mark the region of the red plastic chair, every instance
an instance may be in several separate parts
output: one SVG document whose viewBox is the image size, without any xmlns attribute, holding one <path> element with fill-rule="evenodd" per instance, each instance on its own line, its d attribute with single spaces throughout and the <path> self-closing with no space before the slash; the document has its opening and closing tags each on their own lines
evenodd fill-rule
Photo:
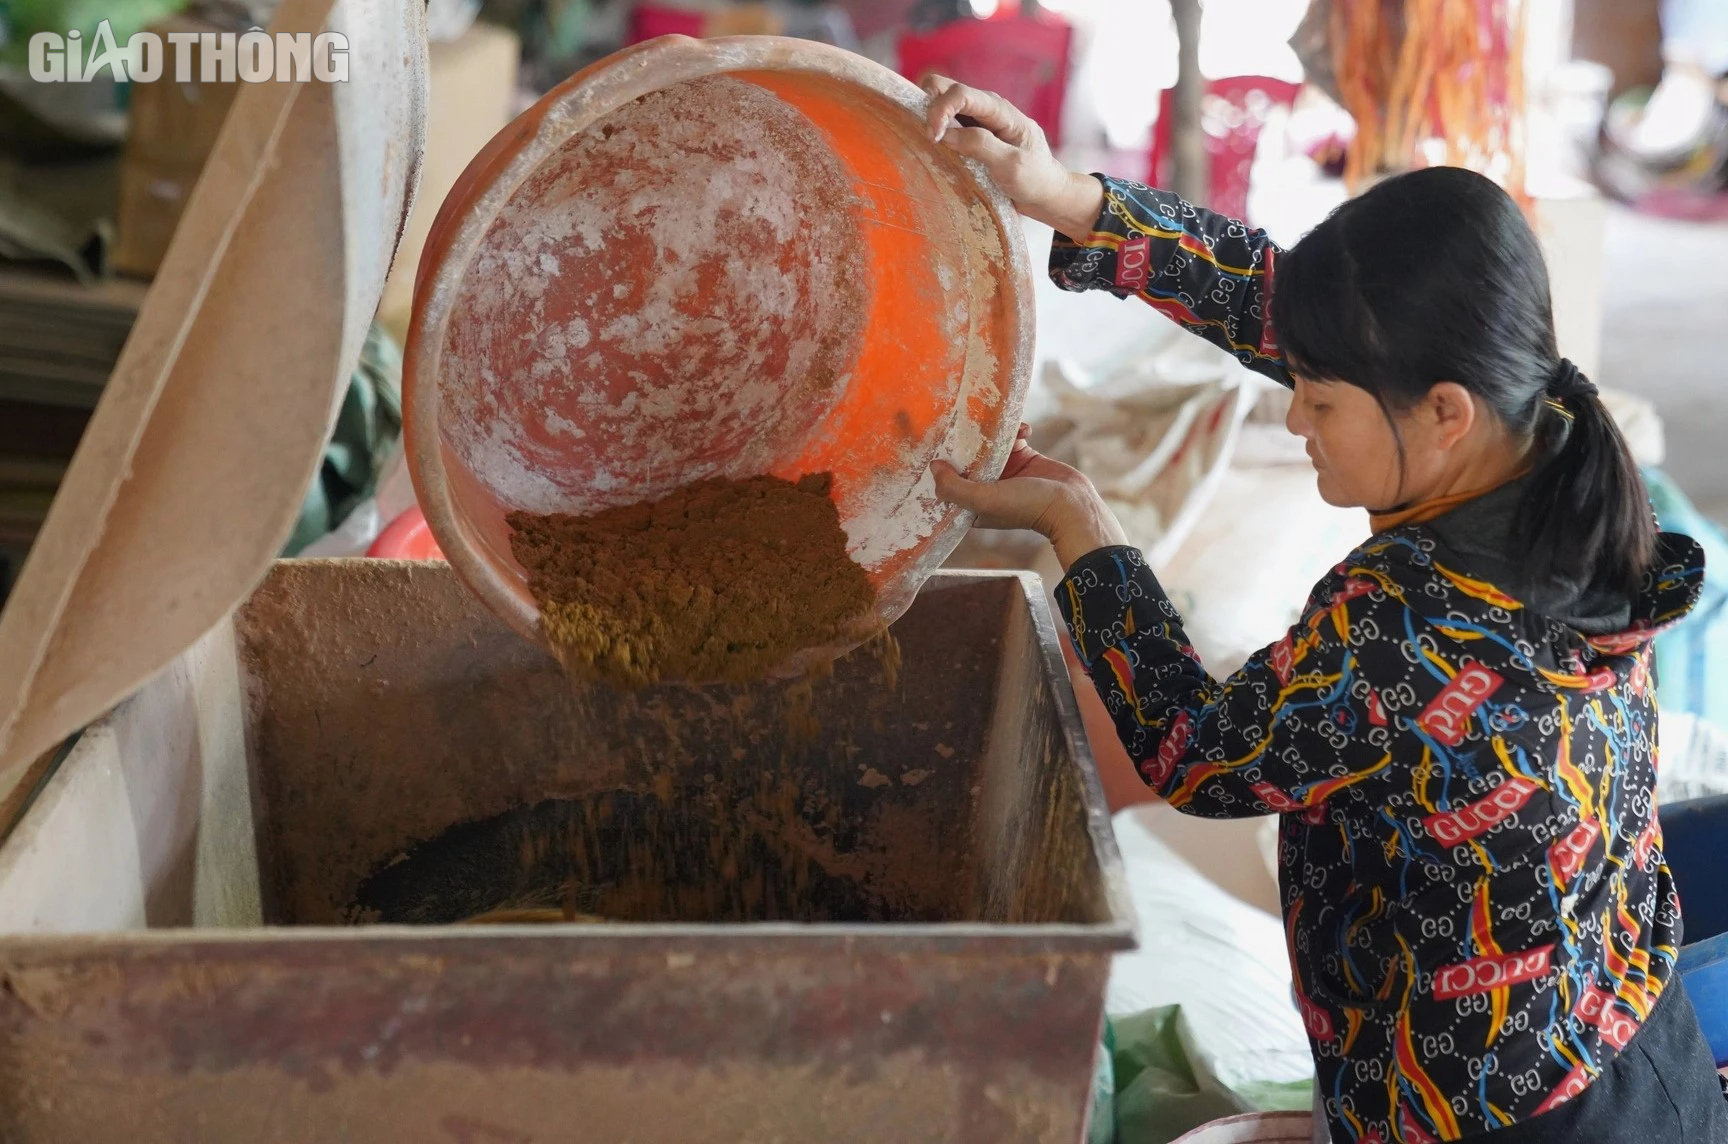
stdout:
<svg viewBox="0 0 1728 1144">
<path fill-rule="evenodd" d="M 638 4 L 632 11 L 629 22 L 629 43 L 633 44 L 665 35 L 684 35 L 699 38 L 704 34 L 706 18 L 702 12 L 648 4 Z"/>
<path fill-rule="evenodd" d="M 997 92 L 1040 123 L 1052 147 L 1059 146 L 1063 104 L 1069 77 L 1073 30 L 1070 24 L 1048 13 L 1026 16 L 1012 11 L 987 20 L 963 20 L 952 22 L 926 34 L 907 33 L 898 42 L 899 72 L 916 83 L 931 72 L 947 75 L 967 85 Z"/>
<path fill-rule="evenodd" d="M 1201 116 L 1209 165 L 1210 209 L 1237 219 L 1245 219 L 1252 167 L 1262 130 L 1272 107 L 1293 105 L 1301 86 L 1268 77 L 1242 76 L 1208 82 Z M 1173 90 L 1164 91 L 1154 135 L 1149 178 L 1154 185 L 1168 186 L 1171 176 L 1170 161 Z"/>
<path fill-rule="evenodd" d="M 445 558 L 418 506 L 413 506 L 401 514 L 385 527 L 367 551 L 367 557 L 384 559 L 440 561 Z"/>
</svg>

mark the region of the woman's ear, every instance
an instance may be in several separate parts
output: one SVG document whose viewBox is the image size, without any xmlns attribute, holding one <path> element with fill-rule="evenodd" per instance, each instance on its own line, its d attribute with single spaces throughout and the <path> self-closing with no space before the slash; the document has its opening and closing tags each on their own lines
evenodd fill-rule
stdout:
<svg viewBox="0 0 1728 1144">
<path fill-rule="evenodd" d="M 1467 436 L 1473 427 L 1478 415 L 1475 399 L 1465 387 L 1455 382 L 1441 381 L 1431 387 L 1425 401 L 1432 419 L 1436 446 L 1448 449 L 1456 445 Z"/>
</svg>

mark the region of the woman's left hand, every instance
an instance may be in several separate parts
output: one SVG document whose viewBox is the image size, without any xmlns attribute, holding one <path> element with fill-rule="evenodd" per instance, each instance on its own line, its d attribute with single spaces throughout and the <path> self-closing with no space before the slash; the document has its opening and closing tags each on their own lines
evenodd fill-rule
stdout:
<svg viewBox="0 0 1728 1144">
<path fill-rule="evenodd" d="M 1127 544 L 1125 533 L 1090 481 L 1076 469 L 1039 454 L 1026 443 L 1027 426 L 1022 425 L 1002 475 L 997 481 L 974 481 L 961 476 L 947 463 L 939 461 L 931 465 L 938 493 L 944 500 L 977 514 L 977 526 L 994 529 L 1025 529 L 1038 532 L 1050 540 L 1065 571 L 1082 556 L 1101 547 Z"/>
</svg>

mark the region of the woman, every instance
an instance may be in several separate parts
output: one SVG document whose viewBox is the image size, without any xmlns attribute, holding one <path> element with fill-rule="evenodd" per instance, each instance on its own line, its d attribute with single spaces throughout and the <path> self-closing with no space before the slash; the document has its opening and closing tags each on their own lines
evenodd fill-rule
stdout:
<svg viewBox="0 0 1728 1144">
<path fill-rule="evenodd" d="M 1488 180 L 1458 169 L 1427 170 L 1388 180 L 1342 207 L 1287 253 L 1250 229 L 1138 184 L 1068 172 L 1050 154 L 1036 125 L 995 96 L 936 78 L 929 113 L 933 135 L 985 165 L 1026 214 L 1057 229 L 1050 270 L 1059 286 L 1137 296 L 1294 391 L 1288 426 L 1305 439 L 1328 503 L 1370 508 L 1373 535 L 1314 589 L 1300 623 L 1225 682 L 1210 679 L 1188 644 L 1177 613 L 1086 478 L 1018 443 L 1000 482 L 971 482 L 938 465 L 938 491 L 992 528 L 1036 528 L 1050 539 L 1067 574 L 1055 595 L 1076 647 L 1145 781 L 1180 811 L 1219 818 L 1280 813 L 1280 883 L 1298 1003 L 1318 1066 L 1317 1139 L 1340 1141 L 1573 1141 L 1687 1144 L 1728 1140 L 1728 1112 L 1694 1013 L 1674 972 L 1681 920 L 1656 821 L 1652 636 L 1688 613 L 1702 582 L 1702 554 L 1689 538 L 1657 534 L 1641 480 L 1593 385 L 1556 352 L 1546 271 L 1536 241 L 1514 202 Z"/>
</svg>

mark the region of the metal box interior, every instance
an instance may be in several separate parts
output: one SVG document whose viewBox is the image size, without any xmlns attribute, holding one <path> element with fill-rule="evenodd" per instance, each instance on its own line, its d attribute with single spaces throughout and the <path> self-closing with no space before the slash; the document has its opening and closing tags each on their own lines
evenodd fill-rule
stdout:
<svg viewBox="0 0 1728 1144">
<path fill-rule="evenodd" d="M 236 613 L 75 743 L 0 853 L 0 1136 L 33 1141 L 295 1139 L 378 1141 L 1078 1140 L 1084 1124 L 1110 954 L 1133 943 L 1118 860 L 1049 613 L 1035 576 L 946 573 L 933 577 L 895 629 L 900 663 L 859 651 L 814 683 L 618 692 L 573 684 L 551 659 L 490 616 L 443 564 L 284 560 Z M 566 903 L 609 924 L 451 925 L 487 908 Z"/>
</svg>

